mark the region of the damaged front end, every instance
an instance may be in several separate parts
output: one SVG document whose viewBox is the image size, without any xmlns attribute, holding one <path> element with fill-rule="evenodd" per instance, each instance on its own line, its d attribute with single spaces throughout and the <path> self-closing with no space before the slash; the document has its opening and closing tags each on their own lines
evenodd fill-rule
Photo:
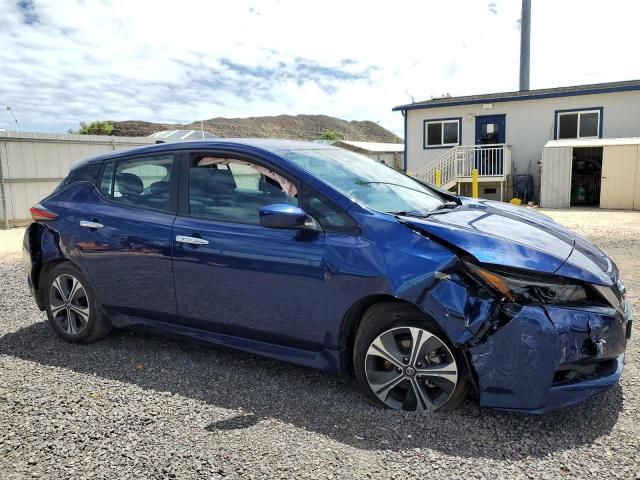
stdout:
<svg viewBox="0 0 640 480">
<path fill-rule="evenodd" d="M 460 255 L 457 263 L 451 265 L 448 271 L 437 272 L 435 280 L 423 293 L 419 302 L 422 309 L 436 318 L 451 340 L 466 353 L 481 405 L 494 408 L 539 413 L 581 401 L 616 384 L 622 371 L 626 340 L 630 335 L 632 316 L 631 309 L 621 288 L 598 286 L 553 275 L 479 264 L 474 258 Z"/>
</svg>

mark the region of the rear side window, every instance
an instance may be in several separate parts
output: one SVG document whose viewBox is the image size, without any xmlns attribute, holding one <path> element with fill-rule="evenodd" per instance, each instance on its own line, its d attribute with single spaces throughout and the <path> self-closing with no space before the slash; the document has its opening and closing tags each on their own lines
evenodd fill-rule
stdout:
<svg viewBox="0 0 640 480">
<path fill-rule="evenodd" d="M 100 170 L 101 164 L 100 162 L 91 162 L 72 169 L 64 180 L 59 185 L 55 191 L 59 190 L 70 184 L 85 181 L 95 185 L 97 181 Z"/>
<path fill-rule="evenodd" d="M 158 156 L 130 159 L 106 163 L 100 183 L 100 191 L 113 201 L 137 207 L 163 211 L 170 211 L 170 188 L 173 169 L 173 155 Z"/>
</svg>

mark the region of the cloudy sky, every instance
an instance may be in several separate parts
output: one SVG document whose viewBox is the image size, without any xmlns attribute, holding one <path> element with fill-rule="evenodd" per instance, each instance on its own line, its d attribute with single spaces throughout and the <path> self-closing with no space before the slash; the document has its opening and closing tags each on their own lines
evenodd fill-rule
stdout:
<svg viewBox="0 0 640 480">
<path fill-rule="evenodd" d="M 401 113 L 391 113 L 392 106 L 448 93 L 455 95 L 516 90 L 518 82 L 520 0 L 369 1 L 233 0 L 224 1 L 56 0 L 0 0 L 0 128 L 43 131 L 65 131 L 82 120 L 106 119 L 117 120 L 134 119 L 161 122 L 186 122 L 220 116 L 231 117 L 288 114 L 326 114 L 347 119 L 372 120 L 402 135 Z M 640 78 L 640 64 L 637 53 L 640 1 L 532 0 L 532 41 L 531 88 L 539 88 Z M 15 124 L 6 106 L 11 106 L 19 123 Z"/>
</svg>

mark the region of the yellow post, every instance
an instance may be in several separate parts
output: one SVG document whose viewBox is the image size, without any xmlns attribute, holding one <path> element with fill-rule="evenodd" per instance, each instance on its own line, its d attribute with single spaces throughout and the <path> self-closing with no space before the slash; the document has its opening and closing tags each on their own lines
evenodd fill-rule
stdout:
<svg viewBox="0 0 640 480">
<path fill-rule="evenodd" d="M 435 185 L 438 187 L 442 186 L 441 185 L 441 170 L 437 169 L 435 171 Z"/>
<path fill-rule="evenodd" d="M 473 198 L 477 198 L 479 197 L 478 178 L 478 170 L 473 168 L 472 173 L 472 196 Z"/>
</svg>

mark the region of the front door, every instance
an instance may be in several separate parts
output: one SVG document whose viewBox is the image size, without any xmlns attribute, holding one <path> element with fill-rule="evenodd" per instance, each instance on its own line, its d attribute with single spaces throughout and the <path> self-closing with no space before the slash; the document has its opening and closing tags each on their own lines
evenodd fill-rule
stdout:
<svg viewBox="0 0 640 480">
<path fill-rule="evenodd" d="M 323 324 L 325 277 L 324 261 L 325 237 L 323 232 L 306 230 L 269 228 L 260 225 L 258 211 L 263 206 L 278 203 L 298 204 L 299 185 L 274 172 L 267 164 L 231 158 L 218 154 L 193 154 L 184 160 L 183 171 L 189 183 L 186 204 L 175 222 L 172 236 L 177 305 L 181 322 L 187 326 L 219 333 L 305 349 L 313 349 L 325 341 Z"/>
<path fill-rule="evenodd" d="M 475 167 L 480 175 L 488 176 L 493 175 L 499 176 L 503 175 L 503 148 L 497 145 L 505 144 L 505 122 L 506 116 L 502 114 L 500 115 L 494 115 L 476 116 L 476 128 L 475 145 L 476 143 Z"/>
</svg>

